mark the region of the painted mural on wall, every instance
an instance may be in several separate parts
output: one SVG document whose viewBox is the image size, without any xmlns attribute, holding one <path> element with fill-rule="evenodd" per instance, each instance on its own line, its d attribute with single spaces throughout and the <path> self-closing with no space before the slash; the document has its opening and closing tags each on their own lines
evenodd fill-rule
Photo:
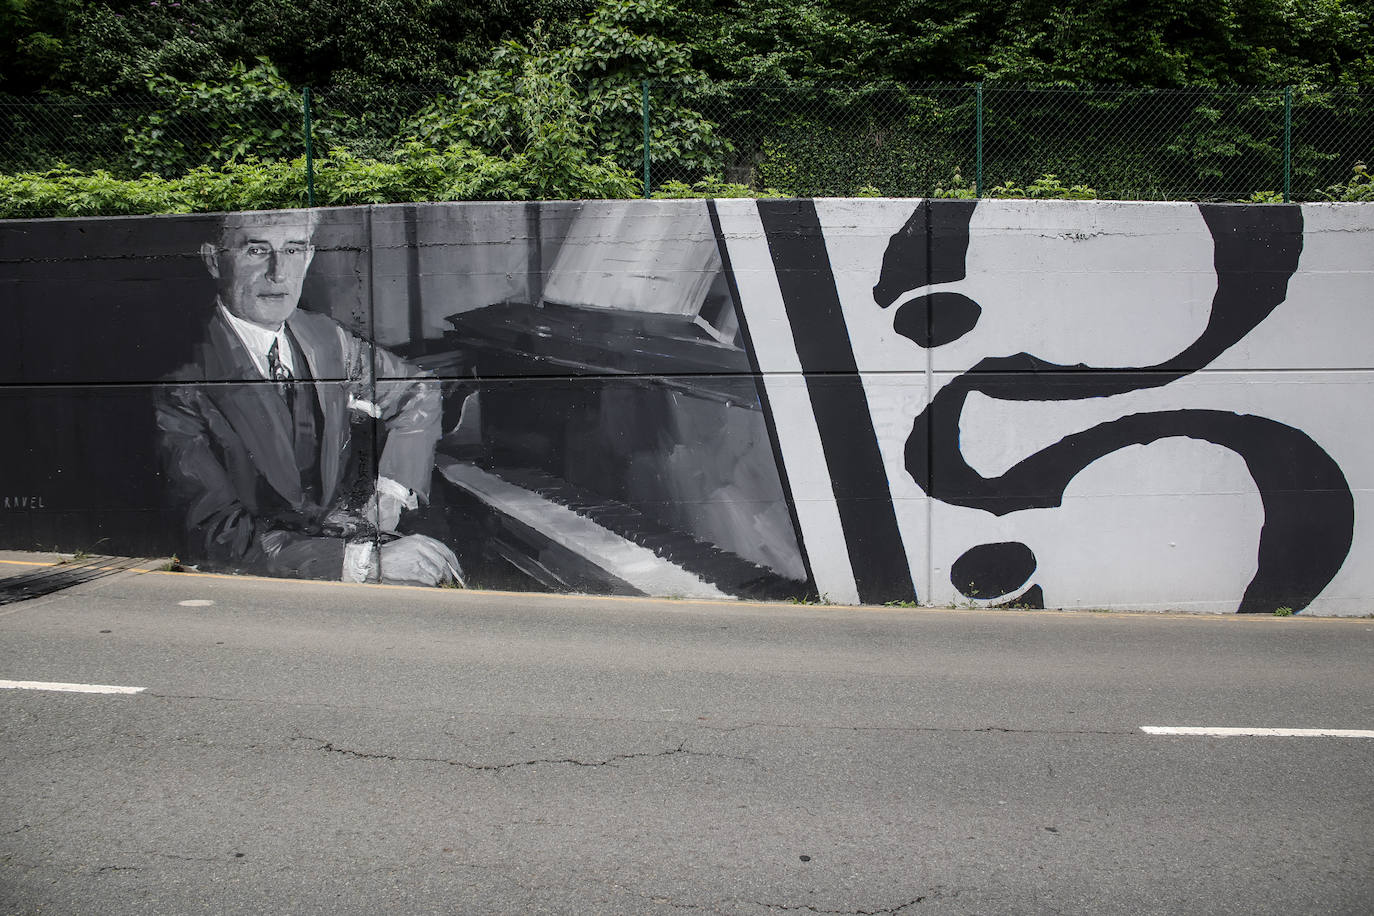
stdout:
<svg viewBox="0 0 1374 916">
<path fill-rule="evenodd" d="M 1366 613 L 1374 579 L 1357 560 L 1368 539 L 1369 375 L 1374 216 L 1368 207 L 974 201 L 732 200 L 409 205 L 209 216 L 0 223 L 0 291 L 14 334 L 0 344 L 0 393 L 21 442 L 4 456 L 0 546 L 176 556 L 203 569 L 359 581 L 633 594 L 1027 606 L 1182 607 L 1223 612 Z"/>
</svg>

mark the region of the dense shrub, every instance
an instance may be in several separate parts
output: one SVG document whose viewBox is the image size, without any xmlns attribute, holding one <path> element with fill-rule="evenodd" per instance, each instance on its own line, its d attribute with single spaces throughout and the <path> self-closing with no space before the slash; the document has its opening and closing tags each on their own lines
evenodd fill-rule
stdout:
<svg viewBox="0 0 1374 916">
<path fill-rule="evenodd" d="M 515 200 L 557 198 L 622 198 L 639 195 L 641 186 L 635 176 L 611 162 L 576 157 L 551 159 L 524 152 L 503 159 L 458 143 L 442 151 L 412 144 L 387 161 L 357 158 L 340 149 L 315 161 L 315 203 L 323 206 L 437 200 Z M 306 205 L 306 162 L 304 158 L 266 162 L 250 159 L 213 168 L 203 165 L 175 179 L 149 174 L 136 179 L 119 179 L 104 171 L 83 172 L 67 168 L 0 176 L 0 218 L 181 213 L 302 207 Z"/>
</svg>

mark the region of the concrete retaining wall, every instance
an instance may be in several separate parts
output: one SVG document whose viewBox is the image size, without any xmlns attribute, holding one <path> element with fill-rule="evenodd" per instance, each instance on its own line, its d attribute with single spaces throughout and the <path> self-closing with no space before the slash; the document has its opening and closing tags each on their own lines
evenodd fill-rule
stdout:
<svg viewBox="0 0 1374 916">
<path fill-rule="evenodd" d="M 419 533 L 452 547 L 471 585 L 672 595 L 821 598 L 834 601 L 1364 614 L 1374 610 L 1371 395 L 1374 324 L 1374 206 L 1197 205 L 1181 203 L 857 200 L 728 200 L 399 205 L 271 214 L 0 222 L 0 404 L 11 430 L 0 454 L 0 546 L 178 556 L 203 568 L 339 578 L 368 545 Z M 272 302 L 290 313 L 283 339 L 302 362 L 288 384 L 263 378 L 215 303 L 235 304 L 225 273 L 248 277 L 255 237 L 264 235 Z M 377 477 L 400 480 L 417 505 L 377 531 Z M 279 248 L 297 236 L 311 252 Z"/>
</svg>

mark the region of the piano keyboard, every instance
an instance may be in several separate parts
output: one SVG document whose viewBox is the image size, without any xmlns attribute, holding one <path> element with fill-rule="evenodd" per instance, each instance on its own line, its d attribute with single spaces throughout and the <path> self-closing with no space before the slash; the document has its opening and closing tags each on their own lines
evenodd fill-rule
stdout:
<svg viewBox="0 0 1374 916">
<path fill-rule="evenodd" d="M 646 595 L 725 599 L 736 597 L 783 598 L 803 593 L 806 586 L 723 550 L 658 524 L 632 507 L 593 495 L 544 472 L 526 468 L 502 468 L 495 472 L 441 454 L 436 463 L 441 474 L 450 483 L 495 511 L 571 552 L 636 591 Z"/>
</svg>

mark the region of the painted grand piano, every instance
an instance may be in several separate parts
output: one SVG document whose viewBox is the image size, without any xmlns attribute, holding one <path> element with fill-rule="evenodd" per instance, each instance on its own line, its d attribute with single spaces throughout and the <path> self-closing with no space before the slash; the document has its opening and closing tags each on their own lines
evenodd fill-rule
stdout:
<svg viewBox="0 0 1374 916">
<path fill-rule="evenodd" d="M 645 245 L 640 263 L 623 264 L 624 240 L 565 240 L 539 285 L 537 302 L 500 302 L 449 314 L 443 335 L 412 349 L 411 358 L 445 380 L 446 427 L 436 462 L 455 542 L 467 548 L 474 579 L 483 586 L 707 598 L 784 598 L 808 594 L 809 577 L 785 483 L 780 474 L 764 405 L 709 226 L 705 239 L 677 240 L 676 246 Z M 619 251 L 617 264 L 607 265 L 610 251 Z"/>
</svg>

